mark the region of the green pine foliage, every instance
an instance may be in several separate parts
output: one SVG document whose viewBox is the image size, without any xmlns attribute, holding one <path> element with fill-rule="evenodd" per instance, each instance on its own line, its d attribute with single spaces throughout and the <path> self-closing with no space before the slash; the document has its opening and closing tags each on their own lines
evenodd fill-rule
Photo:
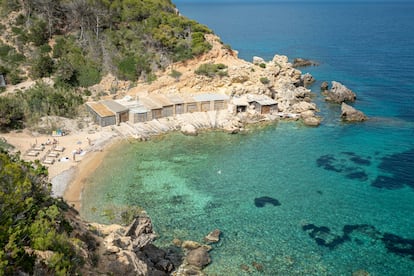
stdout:
<svg viewBox="0 0 414 276">
<path fill-rule="evenodd" d="M 201 54 L 211 49 L 211 45 L 205 40 L 204 35 L 212 32 L 207 27 L 180 15 L 171 0 L 79 0 L 75 1 L 57 0 L 36 0 L 30 1 L 8 0 L 0 2 L 0 13 L 4 16 L 12 12 L 19 14 L 10 21 L 8 28 L 5 26 L 1 29 L 9 29 L 10 44 L 6 45 L 0 44 L 0 65 L 9 82 L 12 74 L 15 84 L 27 77 L 25 69 L 19 72 L 19 68 L 29 68 L 29 77 L 36 79 L 51 76 L 59 83 L 64 85 L 88 87 L 99 82 L 102 76 L 108 73 L 112 73 L 120 78 L 135 81 L 140 79 L 149 81 L 153 78 L 155 70 L 162 69 L 172 62 L 185 60 Z M 15 63 L 9 62 L 12 57 Z"/>
<path fill-rule="evenodd" d="M 41 266 L 43 271 L 47 271 L 49 275 L 73 275 L 82 264 L 82 260 L 78 255 L 69 237 L 70 231 L 63 225 L 67 223 L 63 214 L 62 203 L 50 197 L 50 185 L 46 181 L 47 169 L 38 163 L 32 163 L 23 161 L 16 155 L 11 156 L 0 148 L 0 269 L 0 275 L 18 275 L 22 272 L 33 274 L 36 266 Z M 36 256 L 36 251 L 42 252 L 47 251 L 52 253 L 50 259 L 42 260 Z"/>
<path fill-rule="evenodd" d="M 23 127 L 27 124 L 36 123 L 39 118 L 45 116 L 60 116 L 69 118 L 73 118 L 78 114 L 79 106 L 84 103 L 80 92 L 72 88 L 60 87 L 54 88 L 42 82 L 38 82 L 36 85 L 22 93 L 18 93 L 0 97 L 0 130 L 18 129 Z"/>
</svg>

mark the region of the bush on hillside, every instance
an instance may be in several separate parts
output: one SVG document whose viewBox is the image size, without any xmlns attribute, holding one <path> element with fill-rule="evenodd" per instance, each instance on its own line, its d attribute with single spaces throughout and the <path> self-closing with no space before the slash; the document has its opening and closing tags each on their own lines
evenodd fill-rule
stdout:
<svg viewBox="0 0 414 276">
<path fill-rule="evenodd" d="M 215 64 L 207 63 L 199 66 L 195 72 L 196 74 L 210 77 L 214 77 L 216 75 L 223 76 L 227 76 L 228 74 L 226 70 L 227 68 L 227 66 L 223 64 Z"/>
</svg>

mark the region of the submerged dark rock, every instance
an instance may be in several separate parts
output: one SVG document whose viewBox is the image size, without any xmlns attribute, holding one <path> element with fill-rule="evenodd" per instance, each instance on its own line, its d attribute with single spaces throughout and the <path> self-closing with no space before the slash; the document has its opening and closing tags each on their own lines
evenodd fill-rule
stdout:
<svg viewBox="0 0 414 276">
<path fill-rule="evenodd" d="M 410 258 L 410 259 L 414 261 L 414 240 L 412 239 L 406 239 L 396 235 L 389 233 L 384 233 L 382 240 L 388 252 L 394 253 L 401 256 L 405 256 Z"/>
<path fill-rule="evenodd" d="M 371 184 L 373 186 L 379 188 L 390 189 L 388 190 L 400 189 L 407 186 L 414 189 L 414 178 L 413 174 L 414 170 L 414 148 L 407 151 L 383 157 L 381 162 L 379 168 L 384 174 L 379 175 Z"/>
<path fill-rule="evenodd" d="M 256 207 L 261 208 L 268 204 L 275 206 L 280 206 L 281 204 L 277 199 L 270 197 L 265 196 L 263 197 L 255 198 L 254 202 Z"/>
<path fill-rule="evenodd" d="M 358 245 L 363 245 L 364 243 L 357 237 L 352 237 L 353 232 L 357 232 L 369 239 L 373 245 L 376 241 L 381 241 L 389 253 L 397 254 L 403 257 L 407 257 L 414 261 L 414 239 L 407 239 L 391 233 L 381 233 L 374 226 L 367 224 L 344 225 L 342 231 L 342 235 L 332 234 L 330 228 L 323 226 L 317 226 L 314 224 L 307 224 L 302 226 L 302 230 L 308 233 L 311 238 L 320 246 L 326 247 L 332 250 L 338 246 L 346 242 L 353 242 Z"/>
<path fill-rule="evenodd" d="M 342 152 L 337 156 L 332 155 L 334 154 L 329 154 L 321 156 L 316 160 L 317 166 L 329 171 L 332 171 L 343 174 L 345 178 L 352 179 L 362 181 L 368 181 L 368 175 L 362 166 L 367 166 L 371 165 L 370 157 L 366 157 L 360 156 L 353 152 Z M 354 166 L 358 164 L 360 166 Z"/>
</svg>

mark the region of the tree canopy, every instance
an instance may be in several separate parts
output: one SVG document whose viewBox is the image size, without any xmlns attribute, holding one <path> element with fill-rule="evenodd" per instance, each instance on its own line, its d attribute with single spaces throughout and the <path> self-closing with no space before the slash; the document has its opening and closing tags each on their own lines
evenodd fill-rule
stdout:
<svg viewBox="0 0 414 276">
<path fill-rule="evenodd" d="M 50 275 L 64 275 L 73 274 L 82 263 L 81 259 L 78 255 L 69 235 L 71 230 L 63 215 L 64 204 L 50 196 L 50 186 L 46 181 L 47 169 L 37 162 L 33 163 L 23 161 L 16 155 L 10 155 L 0 148 L 0 275 L 17 275 L 21 272 L 33 274 L 35 267 Z M 46 260 L 37 258 L 36 252 L 50 252 L 50 257 Z"/>
<path fill-rule="evenodd" d="M 208 51 L 211 47 L 204 38 L 204 34 L 212 32 L 207 27 L 180 15 L 170 0 L 75 0 L 71 1 L 61 0 L 2 0 L 0 4 L 0 14 L 7 16 L 12 11 L 18 16 L 10 17 L 7 26 L 0 25 L 0 30 L 11 32 L 7 34 L 10 39 L 8 45 L 0 41 L 0 71 L 5 74 L 9 83 L 17 83 L 28 77 L 36 79 L 52 75 L 59 83 L 86 87 L 99 82 L 103 74 L 111 73 L 122 79 L 132 80 L 145 79 L 156 70 L 163 68 L 172 62 L 188 59 Z M 28 76 L 23 68 L 29 68 Z"/>
</svg>

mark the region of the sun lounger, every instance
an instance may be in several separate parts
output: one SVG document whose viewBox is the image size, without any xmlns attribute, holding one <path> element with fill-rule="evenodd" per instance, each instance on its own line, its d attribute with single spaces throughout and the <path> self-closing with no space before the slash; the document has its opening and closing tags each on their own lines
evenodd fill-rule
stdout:
<svg viewBox="0 0 414 276">
<path fill-rule="evenodd" d="M 45 147 L 42 145 L 38 145 L 40 146 L 36 146 L 32 148 L 33 150 L 38 151 L 43 151 Z"/>
<path fill-rule="evenodd" d="M 59 156 L 59 153 L 57 152 L 51 152 L 46 156 L 49 157 L 55 158 Z"/>
<path fill-rule="evenodd" d="M 53 164 L 55 160 L 53 159 L 47 158 L 43 160 L 43 163 L 46 164 Z"/>
<path fill-rule="evenodd" d="M 28 154 L 25 155 L 35 157 L 40 154 L 38 153 L 40 152 L 32 150 L 26 153 Z"/>
<path fill-rule="evenodd" d="M 55 151 L 62 152 L 66 149 L 62 146 L 57 146 L 52 149 Z"/>
</svg>

